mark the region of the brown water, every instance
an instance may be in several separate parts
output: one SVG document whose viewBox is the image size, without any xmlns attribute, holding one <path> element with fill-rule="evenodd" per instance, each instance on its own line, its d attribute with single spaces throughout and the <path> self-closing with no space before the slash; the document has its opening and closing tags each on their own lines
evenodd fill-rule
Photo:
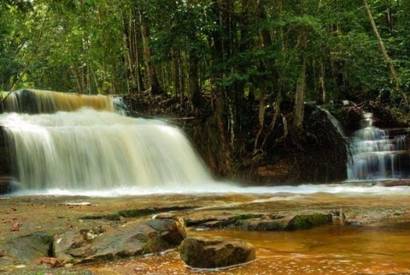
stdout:
<svg viewBox="0 0 410 275">
<path fill-rule="evenodd" d="M 275 232 L 271 233 L 249 232 L 229 231 L 189 232 L 193 235 L 210 236 L 219 236 L 231 238 L 239 238 L 251 242 L 257 249 L 257 260 L 246 265 L 231 269 L 219 270 L 216 274 L 398 274 L 410 274 L 410 230 L 400 229 L 361 228 L 337 227 L 332 226 L 317 229 L 295 232 Z M 197 274 L 210 273 L 204 271 L 188 269 L 180 259 L 177 252 L 171 252 L 163 256 L 152 256 L 144 258 L 123 261 L 92 267 L 92 270 L 99 274 Z"/>
</svg>

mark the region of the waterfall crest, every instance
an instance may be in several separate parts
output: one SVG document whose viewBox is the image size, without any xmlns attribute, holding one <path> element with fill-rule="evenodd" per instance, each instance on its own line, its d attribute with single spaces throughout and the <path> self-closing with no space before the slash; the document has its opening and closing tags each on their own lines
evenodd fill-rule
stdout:
<svg viewBox="0 0 410 275">
<path fill-rule="evenodd" d="M 5 112 L 30 113 L 30 114 L 47 113 L 54 113 L 58 111 L 75 111 L 84 107 L 88 107 L 96 110 L 113 111 L 113 100 L 111 96 L 95 95 L 83 95 L 71 93 L 54 92 L 48 91 L 30 89 L 30 90 L 26 89 L 2 94 L 3 101 L 3 108 Z"/>
<path fill-rule="evenodd" d="M 374 121 L 373 114 L 367 113 L 363 115 L 362 123 L 362 129 L 355 132 L 350 143 L 350 159 L 348 165 L 348 180 L 355 180 L 387 179 L 402 178 L 410 177 L 410 155 L 408 150 L 407 139 L 405 135 L 390 136 L 389 131 L 374 127 Z"/>
</svg>

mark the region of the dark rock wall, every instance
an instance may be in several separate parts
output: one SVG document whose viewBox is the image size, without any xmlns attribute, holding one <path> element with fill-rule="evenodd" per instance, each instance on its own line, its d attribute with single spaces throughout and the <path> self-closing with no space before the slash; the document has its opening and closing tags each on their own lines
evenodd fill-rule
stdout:
<svg viewBox="0 0 410 275">
<path fill-rule="evenodd" d="M 297 164 L 302 172 L 301 179 L 308 181 L 319 182 L 341 181 L 347 179 L 346 166 L 348 154 L 347 143 L 346 137 L 341 133 L 337 127 L 331 120 L 325 110 L 321 109 L 314 105 L 307 105 L 305 109 L 305 118 L 304 125 L 306 133 L 303 148 L 305 151 L 300 156 Z"/>
<path fill-rule="evenodd" d="M 273 133 L 267 149 L 262 156 L 255 157 L 252 152 L 257 123 L 248 123 L 247 127 L 243 127 L 242 132 L 238 134 L 238 143 L 233 151 L 228 144 L 222 144 L 216 120 L 212 112 L 207 109 L 198 113 L 179 111 L 187 108 L 177 108 L 183 106 L 174 99 L 169 99 L 158 96 L 154 97 L 150 95 L 128 96 L 124 98 L 132 116 L 141 117 L 163 117 L 183 128 L 192 142 L 194 146 L 215 176 L 234 179 L 249 184 L 284 184 L 306 182 L 332 182 L 346 179 L 346 166 L 347 158 L 346 141 L 344 137 L 340 135 L 326 113 L 315 106 L 306 106 L 304 123 L 305 133 L 298 142 L 298 146 L 285 142 L 274 146 L 274 140 L 282 133 L 277 134 Z M 255 117 L 248 117 L 249 121 L 257 121 L 256 112 L 250 112 L 247 116 L 255 115 Z M 274 129 L 279 133 L 284 129 Z M 278 128 L 283 127 L 279 122 Z M 257 105 L 253 106 L 257 109 Z"/>
<path fill-rule="evenodd" d="M 0 125 L 0 195 L 3 194 L 9 193 L 15 190 L 16 186 L 16 177 L 12 167 L 12 156 L 13 154 L 7 140 L 6 135 L 4 128 Z"/>
<path fill-rule="evenodd" d="M 7 145 L 6 134 L 3 127 L 1 125 L 0 127 L 0 177 L 5 176 L 9 176 L 11 173 L 10 161 L 9 154 L 9 148 Z"/>
</svg>

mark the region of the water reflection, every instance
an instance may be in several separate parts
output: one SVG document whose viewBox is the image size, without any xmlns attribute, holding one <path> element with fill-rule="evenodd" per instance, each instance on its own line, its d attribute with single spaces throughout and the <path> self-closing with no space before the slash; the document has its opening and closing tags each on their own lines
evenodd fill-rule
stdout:
<svg viewBox="0 0 410 275">
<path fill-rule="evenodd" d="M 293 232 L 273 232 L 269 233 L 229 231 L 195 232 L 190 234 L 206 236 L 217 236 L 233 238 L 240 238 L 248 241 L 257 247 L 257 260 L 249 264 L 235 269 L 219 270 L 216 274 L 348 274 L 379 274 L 406 273 L 410 272 L 410 248 L 408 244 L 410 237 L 410 232 L 407 230 L 371 228 L 365 229 L 346 227 L 337 227 L 332 226 L 312 230 Z M 126 274 L 130 272 L 137 274 L 210 274 L 187 268 L 179 258 L 178 253 L 173 252 L 163 256 L 156 256 L 119 262 L 114 264 L 93 266 L 92 269 L 99 272 L 113 272 L 119 274 Z"/>
</svg>

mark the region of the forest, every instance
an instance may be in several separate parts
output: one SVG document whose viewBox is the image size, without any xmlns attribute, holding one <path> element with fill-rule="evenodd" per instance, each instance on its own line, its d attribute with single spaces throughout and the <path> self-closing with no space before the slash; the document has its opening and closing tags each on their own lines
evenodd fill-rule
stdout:
<svg viewBox="0 0 410 275">
<path fill-rule="evenodd" d="M 310 1 L 252 0 L 174 0 L 106 0 L 47 1 L 5 0 L 0 3 L 0 89 L 8 91 L 24 87 L 64 91 L 75 91 L 86 94 L 137 94 L 147 90 L 154 94 L 164 94 L 190 98 L 189 107 L 198 108 L 203 98 L 219 97 L 229 111 L 230 121 L 240 120 L 241 112 L 247 100 L 258 100 L 262 106 L 270 105 L 275 106 L 285 100 L 294 101 L 297 105 L 304 101 L 328 102 L 332 100 L 354 100 L 375 99 L 384 91 L 391 93 L 392 104 L 398 105 L 406 103 L 410 87 L 410 2 L 402 0 L 316 0 Z M 294 111 L 300 114 L 300 105 Z M 296 119 L 295 126 L 301 123 Z"/>
<path fill-rule="evenodd" d="M 8 0 L 2 2 L 0 8 L 0 90 L 9 91 L 27 87 L 85 94 L 127 95 L 134 111 L 147 96 L 153 96 L 145 109 L 165 109 L 159 102 L 170 102 L 166 106 L 184 117 L 201 117 L 213 115 L 213 133 L 208 135 L 223 147 L 203 149 L 202 142 L 193 138 L 200 151 L 224 152 L 222 157 L 214 161 L 214 169 L 226 175 L 232 166 L 243 166 L 246 158 L 252 163 L 273 154 L 270 150 L 278 149 L 275 154 L 283 149 L 300 152 L 310 143 L 304 128 L 305 102 L 327 104 L 332 109 L 347 100 L 355 103 L 360 108 L 371 104 L 389 108 L 389 112 L 401 116 L 409 113 L 410 70 L 410 2 L 401 0 L 317 0 L 311 1 L 285 0 L 119 0 L 37 1 Z M 342 114 L 342 125 L 351 123 Z M 231 159 L 239 159 L 240 164 L 232 163 Z M 404 123 L 410 122 L 407 116 Z"/>
</svg>

